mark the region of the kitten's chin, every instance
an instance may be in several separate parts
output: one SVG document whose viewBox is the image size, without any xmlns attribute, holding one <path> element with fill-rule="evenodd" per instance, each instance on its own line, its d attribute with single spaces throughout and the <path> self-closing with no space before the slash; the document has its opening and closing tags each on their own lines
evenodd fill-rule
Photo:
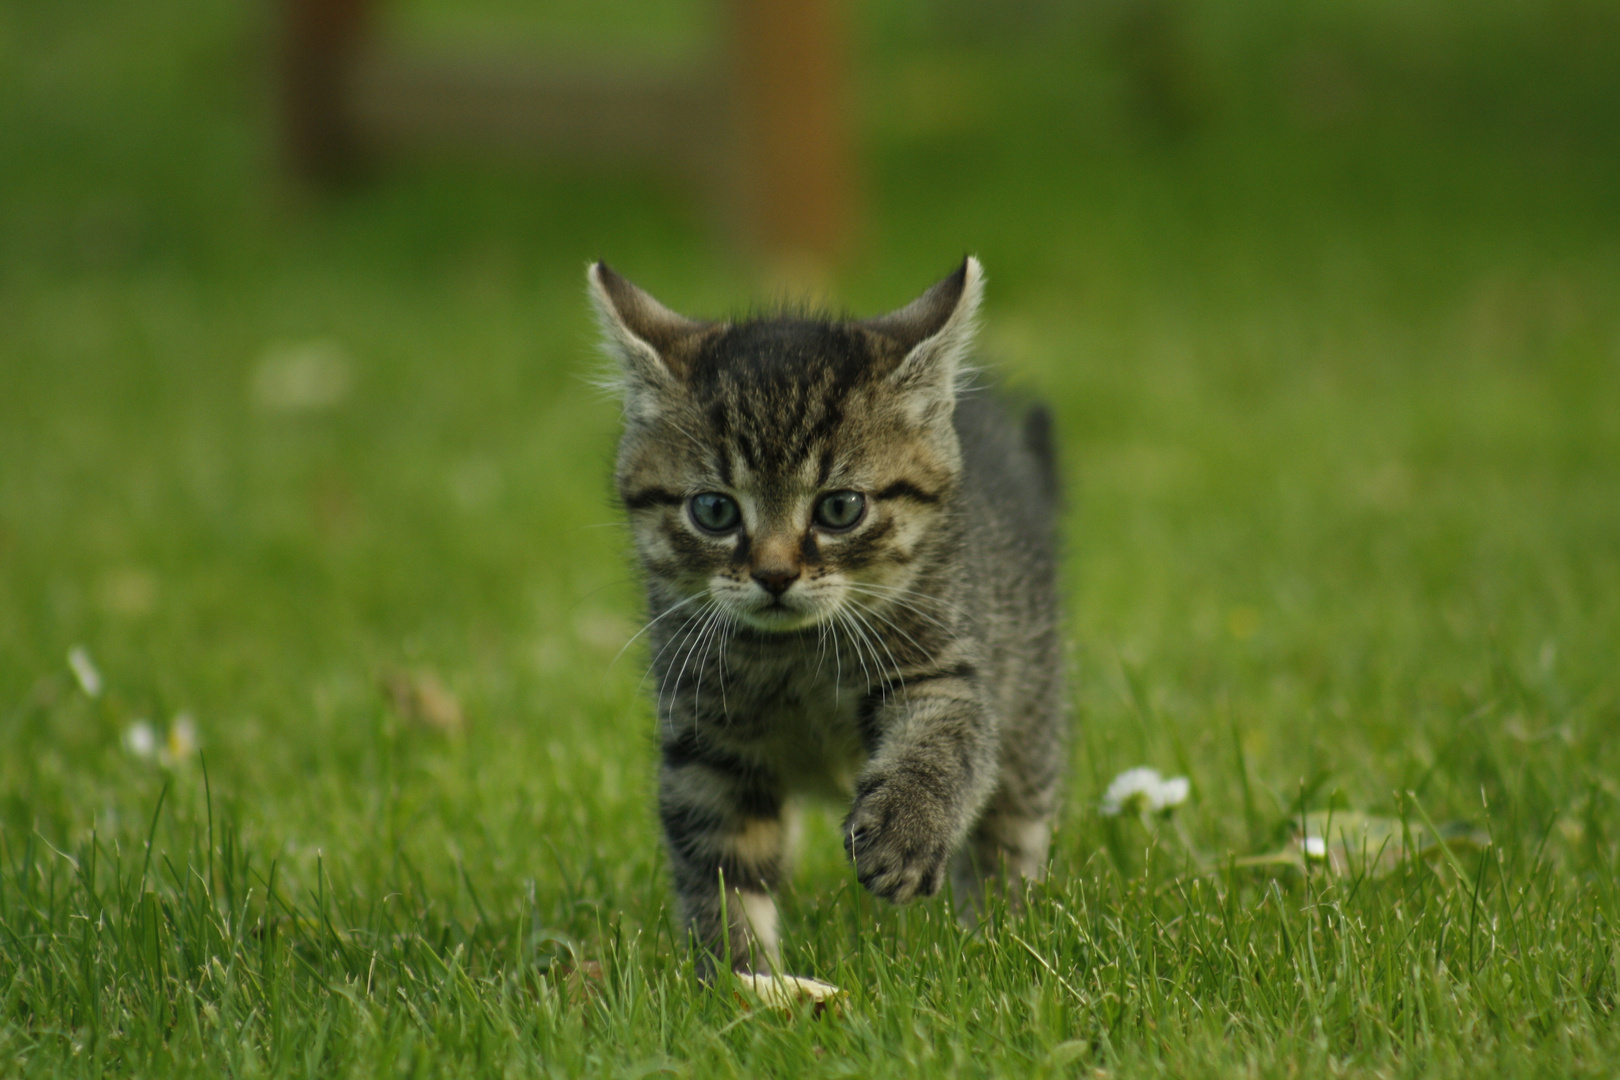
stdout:
<svg viewBox="0 0 1620 1080">
<path fill-rule="evenodd" d="M 736 611 L 738 620 L 754 630 L 767 632 L 784 633 L 810 628 L 822 620 L 823 616 L 819 610 L 813 609 L 808 610 L 785 606 L 772 605 L 758 608 Z"/>
</svg>

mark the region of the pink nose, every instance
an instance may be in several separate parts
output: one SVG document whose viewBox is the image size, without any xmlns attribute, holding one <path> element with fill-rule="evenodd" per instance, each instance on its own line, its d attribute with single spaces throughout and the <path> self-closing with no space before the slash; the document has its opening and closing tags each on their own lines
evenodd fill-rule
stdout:
<svg viewBox="0 0 1620 1080">
<path fill-rule="evenodd" d="M 764 568 L 753 570 L 752 576 L 765 590 L 774 596 L 781 596 L 799 576 L 799 571 L 796 567 L 791 569 L 777 568 Z"/>
</svg>

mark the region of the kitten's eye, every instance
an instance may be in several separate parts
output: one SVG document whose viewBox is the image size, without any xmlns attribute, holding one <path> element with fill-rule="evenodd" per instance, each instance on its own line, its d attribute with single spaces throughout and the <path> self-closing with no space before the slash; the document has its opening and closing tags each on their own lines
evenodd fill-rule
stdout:
<svg viewBox="0 0 1620 1080">
<path fill-rule="evenodd" d="M 736 501 L 728 495 L 714 492 L 705 492 L 693 496 L 689 501 L 689 512 L 694 522 L 705 531 L 716 533 L 724 533 L 734 530 L 740 522 L 740 510 Z"/>
<path fill-rule="evenodd" d="M 866 505 L 865 497 L 861 493 L 852 491 L 841 491 L 828 494 L 817 504 L 814 514 L 815 523 L 825 528 L 840 531 L 850 529 L 863 518 Z"/>
</svg>

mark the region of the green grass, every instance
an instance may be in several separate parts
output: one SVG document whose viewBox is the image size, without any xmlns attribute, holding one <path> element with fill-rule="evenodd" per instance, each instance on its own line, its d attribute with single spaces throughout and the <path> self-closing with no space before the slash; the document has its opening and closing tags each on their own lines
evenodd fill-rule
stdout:
<svg viewBox="0 0 1620 1080">
<path fill-rule="evenodd" d="M 1066 574 L 1077 724 L 1071 787 L 1047 887 L 971 935 L 937 902 L 886 910 L 854 886 L 835 835 L 837 808 L 815 817 L 784 904 L 789 967 L 850 991 L 839 1018 L 780 1017 L 695 988 L 674 930 L 651 801 L 651 719 L 634 634 L 639 600 L 607 485 L 616 414 L 586 383 L 593 358 L 581 269 L 602 254 L 677 307 L 720 312 L 753 296 L 755 276 L 708 236 L 701 207 L 652 176 L 509 173 L 497 164 L 402 163 L 370 188 L 324 203 L 301 199 L 270 173 L 263 14 L 219 0 L 133 4 L 13 0 L 0 20 L 0 1075 L 1069 1075 L 1613 1075 L 1620 1048 L 1620 187 L 1614 14 L 1603 4 L 1183 5 L 1137 6 L 878 4 L 858 26 L 869 200 L 864 249 L 837 280 L 839 298 L 861 312 L 900 304 L 971 248 L 990 269 L 985 351 L 1013 383 L 1049 398 L 1059 416 L 1071 497 Z M 1286 847 L 1301 813 L 1329 809 L 1485 827 L 1494 843 L 1351 875 L 1239 864 Z M 263 364 L 300 350 L 342 358 L 349 392 L 327 409 L 279 411 L 254 399 Z M 1140 763 L 1192 778 L 1192 799 L 1157 829 L 1096 813 L 1109 779 Z M 447 732 L 395 710 L 380 683 L 400 672 L 435 675 L 460 699 L 466 722 Z M 168 767 L 123 748 L 135 721 L 163 730 L 185 713 L 202 750 Z M 106 687 L 87 697 L 64 657 L 87 647 Z M 659 4 L 659 26 L 706 27 L 701 11 Z M 450 8 L 424 0 L 405 10 L 437 33 Z M 571 34 L 594 24 L 582 4 L 556 16 Z"/>
</svg>

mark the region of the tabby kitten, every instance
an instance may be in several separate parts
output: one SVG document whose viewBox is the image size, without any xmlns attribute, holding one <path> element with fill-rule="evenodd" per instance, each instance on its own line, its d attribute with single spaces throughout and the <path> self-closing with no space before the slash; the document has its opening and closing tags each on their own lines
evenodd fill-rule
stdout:
<svg viewBox="0 0 1620 1080">
<path fill-rule="evenodd" d="M 621 375 L 624 421 L 615 477 L 646 579 L 661 754 L 659 804 L 681 916 L 695 937 L 704 976 L 725 962 L 740 973 L 775 970 L 780 952 L 772 890 L 783 876 L 788 816 L 797 797 L 822 793 L 853 799 L 843 828 L 845 849 L 863 886 L 896 904 L 937 892 L 950 862 L 959 903 L 970 913 L 1003 872 L 1034 879 L 1043 872 L 1064 761 L 1064 699 L 1055 576 L 1057 481 L 1045 410 L 1034 408 L 1019 420 L 988 396 L 959 394 L 984 279 L 979 262 L 972 258 L 908 306 L 881 318 L 846 322 L 792 315 L 707 323 L 678 316 L 599 261 L 588 270 L 591 293 Z"/>
</svg>

